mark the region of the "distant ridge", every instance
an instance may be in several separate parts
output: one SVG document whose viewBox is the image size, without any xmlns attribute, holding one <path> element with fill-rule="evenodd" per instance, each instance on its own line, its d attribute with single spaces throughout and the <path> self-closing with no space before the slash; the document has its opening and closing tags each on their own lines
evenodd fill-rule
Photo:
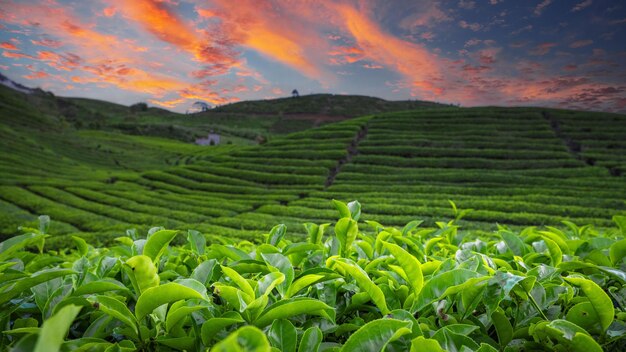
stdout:
<svg viewBox="0 0 626 352">
<path fill-rule="evenodd" d="M 390 101 L 375 97 L 356 95 L 312 94 L 298 97 L 292 97 L 262 100 L 244 101 L 221 106 L 212 109 L 213 112 L 268 114 L 314 114 L 346 117 L 346 118 L 393 111 L 398 111 L 425 108 L 450 107 L 450 105 L 433 102 L 416 100 Z"/>
<path fill-rule="evenodd" d="M 13 81 L 7 77 L 0 73 L 0 84 L 4 85 L 10 88 L 26 94 L 32 94 L 35 90 L 36 89 L 29 88 Z"/>
</svg>

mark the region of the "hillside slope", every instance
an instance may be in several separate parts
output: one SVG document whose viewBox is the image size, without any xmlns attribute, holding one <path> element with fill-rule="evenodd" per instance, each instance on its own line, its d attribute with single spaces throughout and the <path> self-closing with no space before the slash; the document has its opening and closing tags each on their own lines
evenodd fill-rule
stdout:
<svg viewBox="0 0 626 352">
<path fill-rule="evenodd" d="M 538 224 L 559 226 L 563 220 L 602 227 L 609 225 L 611 216 L 626 211 L 626 184 L 622 171 L 626 169 L 626 115 L 519 108 L 443 108 L 372 115 L 331 124 L 281 137 L 277 136 L 261 146 L 235 145 L 225 149 L 203 148 L 178 142 L 152 139 L 144 144 L 121 144 L 128 136 L 117 133 L 109 138 L 104 131 L 74 131 L 64 136 L 62 131 L 36 130 L 41 118 L 54 125 L 55 118 L 32 112 L 25 106 L 5 102 L 1 105 L 3 135 L 8 133 L 10 144 L 3 144 L 0 207 L 3 211 L 0 233 L 5 236 L 15 235 L 16 226 L 41 214 L 49 214 L 53 219 L 54 233 L 76 234 L 100 240 L 113 238 L 129 228 L 144 230 L 152 226 L 202 230 L 212 241 L 228 241 L 236 238 L 253 240 L 279 222 L 287 223 L 291 236 L 305 233 L 299 222 L 330 222 L 336 215 L 327 205 L 334 198 L 346 201 L 357 199 L 364 204 L 364 220 L 375 219 L 389 225 L 402 225 L 411 220 L 424 220 L 426 226 L 434 226 L 433 218 L 450 218 L 455 216 L 447 200 L 454 200 L 460 209 L 474 209 L 461 222 L 466 229 L 492 231 L 494 222 L 512 227 Z M 86 141 L 107 140 L 128 155 L 129 169 L 99 159 L 101 152 L 75 151 L 70 137 Z M 147 165 L 169 153 L 192 164 L 157 167 Z M 7 114 L 18 114 L 22 119 L 4 120 Z"/>
<path fill-rule="evenodd" d="M 226 112 L 260 114 L 317 114 L 329 116 L 349 117 L 353 117 L 393 111 L 412 110 L 420 108 L 427 108 L 446 107 L 447 105 L 432 102 L 415 100 L 397 101 L 390 101 L 379 98 L 373 97 L 354 95 L 313 94 L 297 97 L 281 98 L 277 99 L 239 102 L 217 107 L 211 111 L 220 112 Z"/>
</svg>

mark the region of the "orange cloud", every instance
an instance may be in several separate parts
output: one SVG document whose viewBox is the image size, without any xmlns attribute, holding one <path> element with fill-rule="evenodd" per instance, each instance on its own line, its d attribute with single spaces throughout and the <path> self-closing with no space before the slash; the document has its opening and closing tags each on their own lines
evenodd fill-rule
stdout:
<svg viewBox="0 0 626 352">
<path fill-rule="evenodd" d="M 7 42 L 4 42 L 0 43 L 0 48 L 8 50 L 18 50 L 18 49 L 13 43 Z"/>
<path fill-rule="evenodd" d="M 174 10 L 172 10 L 166 2 L 155 0 L 134 0 L 132 1 L 120 0 L 115 2 L 119 10 L 128 18 L 136 22 L 149 32 L 161 40 L 174 45 L 179 48 L 192 54 L 197 61 L 207 63 L 214 63 L 216 62 L 233 65 L 237 62 L 237 54 L 226 46 L 211 40 L 208 36 L 203 37 L 191 26 L 178 16 Z"/>
<path fill-rule="evenodd" d="M 79 54 L 47 50 L 38 51 L 36 56 L 5 50 L 2 56 L 17 59 L 27 59 L 41 61 L 57 70 L 71 72 L 71 81 L 77 84 L 96 84 L 100 87 L 113 86 L 125 90 L 151 95 L 157 99 L 167 96 L 179 96 L 168 101 L 181 104 L 190 99 L 202 99 L 207 96 L 214 102 L 232 101 L 233 98 L 222 98 L 216 93 L 206 89 L 201 89 L 189 81 L 188 72 L 174 71 L 171 66 L 166 70 L 162 70 L 163 60 L 156 62 L 143 58 L 150 54 L 147 47 L 137 45 L 135 39 L 131 40 L 99 32 L 93 24 L 85 23 L 67 8 L 62 8 L 51 0 L 45 4 L 20 3 L 10 2 L 0 4 L 0 12 L 7 14 L 3 21 L 26 27 L 31 26 L 45 33 L 46 38 L 38 40 L 32 39 L 33 44 L 54 49 L 62 46 Z M 129 12 L 139 17 L 137 21 L 151 33 L 185 51 L 192 53 L 195 60 L 223 59 L 221 71 L 226 73 L 230 67 L 241 67 L 228 51 L 220 56 L 221 52 L 209 46 L 200 33 L 167 11 L 166 4 L 155 4 L 149 1 L 122 2 L 128 7 L 114 6 L 127 17 Z M 44 77 L 41 73 L 27 75 L 27 80 Z M 144 14 L 131 12 L 138 9 L 146 9 Z M 51 79 L 62 80 L 61 76 L 49 75 Z M 22 18 L 30 18 L 25 23 Z"/>
<path fill-rule="evenodd" d="M 228 0 L 215 0 L 216 10 L 197 10 L 201 16 L 211 18 L 217 17 L 221 19 L 223 25 L 219 28 L 221 35 L 225 35 L 231 43 L 236 43 L 257 51 L 266 56 L 289 66 L 312 78 L 319 79 L 324 73 L 319 64 L 319 49 L 327 45 L 325 40 L 322 40 L 314 28 L 303 26 L 301 22 L 307 20 L 306 16 L 310 14 L 310 3 L 296 3 L 292 2 L 281 4 L 279 12 L 272 2 L 264 0 L 242 0 L 235 2 Z"/>
<path fill-rule="evenodd" d="M 34 57 L 30 55 L 19 52 L 15 52 L 3 51 L 3 56 L 9 58 L 18 59 L 25 58 L 30 59 L 34 59 Z"/>
<path fill-rule="evenodd" d="M 354 46 L 345 46 L 343 47 L 335 47 L 327 54 L 333 57 L 330 62 L 334 64 L 354 63 L 359 61 L 364 58 L 364 52 L 361 48 Z"/>
<path fill-rule="evenodd" d="M 49 77 L 51 76 L 47 73 L 43 71 L 35 71 L 28 75 L 23 75 L 22 77 L 26 79 L 32 80 L 36 79 L 40 79 Z"/>
<path fill-rule="evenodd" d="M 441 79 L 438 58 L 419 45 L 398 38 L 384 31 L 375 23 L 356 8 L 345 5 L 336 5 L 335 9 L 342 19 L 346 29 L 352 36 L 363 51 L 363 57 L 393 69 L 405 77 L 413 88 L 415 93 L 421 93 L 430 97 L 441 95 L 444 90 L 437 82 Z"/>
<path fill-rule="evenodd" d="M 117 12 L 117 8 L 112 6 L 105 8 L 103 11 L 104 16 L 109 17 L 110 17 L 114 16 Z"/>
</svg>

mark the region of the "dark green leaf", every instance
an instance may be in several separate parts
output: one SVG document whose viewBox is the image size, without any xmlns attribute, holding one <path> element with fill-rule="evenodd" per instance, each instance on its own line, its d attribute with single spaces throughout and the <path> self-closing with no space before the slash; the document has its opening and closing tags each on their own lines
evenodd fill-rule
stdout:
<svg viewBox="0 0 626 352">
<path fill-rule="evenodd" d="M 296 329 L 292 323 L 288 320 L 284 319 L 274 320 L 267 334 L 270 344 L 274 347 L 278 349 L 283 352 L 296 352 L 297 336 Z"/>
</svg>

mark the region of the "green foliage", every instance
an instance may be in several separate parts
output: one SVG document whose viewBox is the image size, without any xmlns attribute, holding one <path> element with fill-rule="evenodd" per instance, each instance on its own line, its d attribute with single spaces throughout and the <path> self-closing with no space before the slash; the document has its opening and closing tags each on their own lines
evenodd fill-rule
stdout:
<svg viewBox="0 0 626 352">
<path fill-rule="evenodd" d="M 172 245 L 176 232 L 153 227 L 145 240 L 131 230 L 112 247 L 98 248 L 77 239 L 75 248 L 61 251 L 42 251 L 48 220 L 43 217 L 41 229 L 24 228 L 25 234 L 0 243 L 0 320 L 4 327 L 1 344 L 12 350 L 61 351 L 71 350 L 134 351 L 204 350 L 217 351 L 424 351 L 515 351 L 519 350 L 572 351 L 623 350 L 626 346 L 626 274 L 622 255 L 624 237 L 612 229 L 603 234 L 576 227 L 567 233 L 554 228 L 504 229 L 481 236 L 467 235 L 455 220 L 440 223 L 437 229 L 421 227 L 418 220 L 398 229 L 370 221 L 371 232 L 358 224 L 361 204 L 334 202 L 341 216 L 335 224 L 335 236 L 323 237 L 324 225 L 306 224 L 309 238 L 293 243 L 284 225 L 275 226 L 263 243 L 206 244 L 195 231 L 189 231 L 186 244 Z"/>
</svg>

